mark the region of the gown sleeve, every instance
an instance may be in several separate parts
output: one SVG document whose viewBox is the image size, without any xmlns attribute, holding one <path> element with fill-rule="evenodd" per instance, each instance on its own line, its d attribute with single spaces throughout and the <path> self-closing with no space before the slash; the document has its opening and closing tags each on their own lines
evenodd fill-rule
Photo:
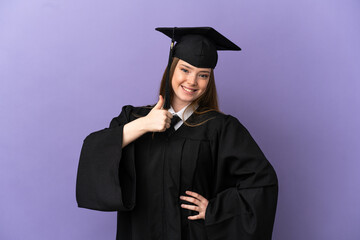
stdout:
<svg viewBox="0 0 360 240">
<path fill-rule="evenodd" d="M 234 239 L 249 240 L 271 240 L 277 202 L 278 186 L 277 177 L 275 171 L 245 127 L 234 117 L 227 115 L 221 130 L 217 135 L 216 151 L 217 161 L 215 187 L 215 197 L 209 200 L 205 215 L 205 226 L 209 240 L 230 240 Z"/>
<path fill-rule="evenodd" d="M 130 121 L 130 115 L 133 108 L 130 104 L 123 107 L 119 116 L 112 119 L 109 127 L 92 133 L 85 138 L 81 151 L 78 168 L 76 186 L 76 199 L 79 207 L 103 211 L 128 211 L 133 209 L 135 205 L 136 178 L 134 157 L 134 144 L 133 142 L 122 148 L 123 126 Z"/>
</svg>

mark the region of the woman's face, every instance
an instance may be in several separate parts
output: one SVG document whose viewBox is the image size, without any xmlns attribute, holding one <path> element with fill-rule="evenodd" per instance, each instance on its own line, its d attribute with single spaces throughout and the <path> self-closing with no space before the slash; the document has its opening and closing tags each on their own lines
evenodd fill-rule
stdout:
<svg viewBox="0 0 360 240">
<path fill-rule="evenodd" d="M 178 62 L 173 75 L 172 82 L 172 87 L 174 91 L 174 95 L 172 103 L 173 108 L 177 111 L 181 110 L 184 107 L 201 96 L 205 91 L 210 78 L 211 68 L 199 68 L 195 67 L 184 61 L 180 59 Z"/>
</svg>

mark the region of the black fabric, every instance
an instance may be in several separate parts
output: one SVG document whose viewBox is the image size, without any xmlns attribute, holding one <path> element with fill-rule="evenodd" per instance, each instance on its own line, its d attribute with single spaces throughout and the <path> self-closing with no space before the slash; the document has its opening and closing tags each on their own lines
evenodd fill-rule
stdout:
<svg viewBox="0 0 360 240">
<path fill-rule="evenodd" d="M 170 127 L 174 128 L 174 126 L 182 119 L 176 114 L 174 114 L 172 119 L 171 120 Z"/>
<path fill-rule="evenodd" d="M 175 45 L 174 52 L 174 57 L 177 57 L 194 66 L 200 68 L 212 68 L 214 69 L 216 65 L 218 60 L 218 56 L 216 47 L 212 41 L 200 35 L 187 35 L 181 38 L 183 39 Z"/>
<path fill-rule="evenodd" d="M 172 119 L 171 120 L 170 127 L 171 127 L 175 128 L 173 127 L 182 119 L 176 114 L 174 114 Z"/>
<path fill-rule="evenodd" d="M 211 40 L 214 44 L 217 50 L 241 50 L 241 48 L 213 28 L 211 27 L 159 27 L 155 29 L 160 32 L 161 32 L 167 36 L 172 39 L 173 37 L 176 42 L 180 42 L 184 36 L 189 35 L 200 35 L 206 38 Z"/>
<path fill-rule="evenodd" d="M 242 49 L 214 29 L 210 27 L 159 27 L 155 29 L 161 32 L 172 39 L 174 39 L 176 42 L 174 49 L 174 57 L 177 57 L 196 67 L 201 68 L 215 68 L 218 59 L 217 50 L 236 50 L 238 51 Z"/>
<path fill-rule="evenodd" d="M 81 152 L 76 190 L 78 206 L 105 211 L 118 211 L 117 239 L 136 240 L 150 239 L 175 240 L 267 240 L 271 238 L 277 203 L 278 185 L 275 171 L 245 127 L 235 117 L 216 112 L 209 112 L 200 116 L 193 113 L 187 121 L 194 124 L 207 120 L 204 124 L 194 127 L 183 124 L 171 136 L 164 133 L 146 133 L 122 149 L 122 129 L 125 124 L 135 119 L 139 115 L 145 116 L 151 109 L 128 105 L 123 107 L 121 114 L 112 120 L 109 127 L 91 134 L 85 140 Z M 186 218 L 197 213 L 180 207 L 180 203 L 189 203 L 179 199 L 179 195 L 185 195 L 186 190 L 197 192 L 209 200 L 205 220 L 190 220 Z"/>
<path fill-rule="evenodd" d="M 170 127 L 166 130 L 166 134 L 169 136 L 175 132 L 175 128 L 173 127 L 182 119 L 176 114 L 174 114 L 172 119 L 171 120 Z"/>
</svg>

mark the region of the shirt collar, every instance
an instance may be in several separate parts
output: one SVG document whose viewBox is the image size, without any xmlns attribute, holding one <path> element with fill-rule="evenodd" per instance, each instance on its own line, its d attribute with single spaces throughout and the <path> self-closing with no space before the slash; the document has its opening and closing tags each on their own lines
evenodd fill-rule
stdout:
<svg viewBox="0 0 360 240">
<path fill-rule="evenodd" d="M 186 112 L 184 114 L 184 119 L 183 117 L 183 113 L 185 110 L 191 103 L 189 103 L 189 104 L 182 108 L 182 109 L 175 113 L 175 112 L 172 106 L 171 105 L 168 111 L 174 115 L 175 114 L 179 116 L 183 122 L 187 120 L 191 115 L 198 107 L 198 104 L 197 104 L 193 107 L 192 108 L 188 108 Z"/>
</svg>

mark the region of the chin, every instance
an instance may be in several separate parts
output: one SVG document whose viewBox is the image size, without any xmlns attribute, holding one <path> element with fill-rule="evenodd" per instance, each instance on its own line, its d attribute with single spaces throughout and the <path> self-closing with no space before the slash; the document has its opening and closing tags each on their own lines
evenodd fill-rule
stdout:
<svg viewBox="0 0 360 240">
<path fill-rule="evenodd" d="M 188 102 L 189 103 L 197 99 L 197 97 L 189 98 L 183 97 L 185 98 L 180 99 L 184 102 Z"/>
</svg>

